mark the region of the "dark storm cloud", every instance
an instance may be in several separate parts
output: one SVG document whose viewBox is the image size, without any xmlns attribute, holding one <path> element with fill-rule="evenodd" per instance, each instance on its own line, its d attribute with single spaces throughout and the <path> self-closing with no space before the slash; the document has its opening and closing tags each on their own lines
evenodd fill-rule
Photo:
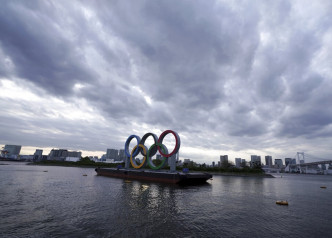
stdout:
<svg viewBox="0 0 332 238">
<path fill-rule="evenodd" d="M 235 145 L 222 145 L 224 141 L 234 144 L 238 143 L 247 148 L 262 147 L 271 147 L 278 142 L 269 139 L 330 137 L 332 114 L 329 104 L 331 100 L 331 72 L 328 68 L 332 35 L 332 4 L 322 1 L 315 2 L 309 10 L 302 2 L 276 1 L 259 2 L 243 1 L 239 4 L 227 1 L 96 1 L 69 2 L 61 1 L 5 1 L 0 10 L 0 76 L 12 80 L 16 78 L 30 82 L 50 94 L 63 97 L 67 102 L 82 98 L 108 120 L 117 125 L 126 125 L 131 129 L 131 124 L 144 124 L 152 128 L 174 128 L 186 136 L 191 135 L 202 139 L 194 144 L 202 143 L 209 147 L 241 148 Z M 220 142 L 213 143 L 202 136 L 220 138 Z"/>
<path fill-rule="evenodd" d="M 200 1 L 193 5 L 190 1 L 177 2 L 175 9 L 174 2 L 169 1 L 137 3 L 131 4 L 121 1 L 113 5 L 111 12 L 101 9 L 97 10 L 104 22 L 109 22 L 112 28 L 116 30 L 120 37 L 132 47 L 138 50 L 135 60 L 139 68 L 139 83 L 145 91 L 151 98 L 153 102 L 164 102 L 164 107 L 168 108 L 172 120 L 165 124 L 173 127 L 180 122 L 183 130 L 190 128 L 190 124 L 195 127 L 194 120 L 201 119 L 208 129 L 209 113 L 215 109 L 222 101 L 226 101 L 224 89 L 224 83 L 234 77 L 234 70 L 237 74 L 244 75 L 250 70 L 256 48 L 259 42 L 257 28 L 258 15 L 256 11 L 248 11 L 244 8 L 234 13 L 229 6 L 208 3 Z M 147 107 L 145 121 L 149 122 L 149 118 L 156 118 L 156 114 L 149 116 L 154 113 L 154 109 Z M 240 15 L 249 19 L 236 18 Z M 239 67 L 232 66 L 239 62 Z"/>
<path fill-rule="evenodd" d="M 95 76 L 92 70 L 87 70 L 83 55 L 77 43 L 81 40 L 73 39 L 81 37 L 80 30 L 85 21 L 81 17 L 76 16 L 75 22 L 66 22 L 64 18 L 70 19 L 70 15 L 61 17 L 61 12 L 57 12 L 56 6 L 50 2 L 26 1 L 2 1 L 0 12 L 0 39 L 3 52 L 10 58 L 14 65 L 15 69 L 14 75 L 31 81 L 50 92 L 57 95 L 68 95 L 72 87 L 75 82 L 89 82 Z M 68 30 L 73 31 L 74 37 L 72 38 L 65 34 L 64 30 Z M 2 69 L 1 74 L 8 77 Z M 75 11 L 70 13 L 75 15 Z"/>
</svg>

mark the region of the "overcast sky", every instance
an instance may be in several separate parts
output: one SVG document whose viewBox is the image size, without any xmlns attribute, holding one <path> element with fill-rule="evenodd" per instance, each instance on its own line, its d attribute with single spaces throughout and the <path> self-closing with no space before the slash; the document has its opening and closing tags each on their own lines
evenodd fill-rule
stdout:
<svg viewBox="0 0 332 238">
<path fill-rule="evenodd" d="M 294 157 L 297 152 L 304 152 L 320 158 L 332 159 L 332 1 L 288 1 L 229 1 L 192 1 L 166 0 L 122 1 L 14 1 L 0 0 L 0 144 L 18 144 L 23 146 L 22 153 L 29 153 L 37 148 L 49 149 L 60 148 L 83 151 L 83 155 L 101 155 L 108 148 L 122 149 L 128 136 L 134 134 L 142 137 L 147 131 L 159 134 L 168 128 L 177 131 L 181 138 L 180 159 L 189 158 L 199 163 L 217 161 L 220 155 L 228 154 L 231 160 L 238 156 L 249 160 L 251 154 L 271 155 L 275 158 Z"/>
</svg>

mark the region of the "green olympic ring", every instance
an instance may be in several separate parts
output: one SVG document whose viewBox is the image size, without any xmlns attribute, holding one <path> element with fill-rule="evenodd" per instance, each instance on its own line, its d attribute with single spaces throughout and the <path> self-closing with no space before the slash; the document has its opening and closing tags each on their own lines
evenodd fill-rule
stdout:
<svg viewBox="0 0 332 238">
<path fill-rule="evenodd" d="M 149 149 L 146 158 L 147 156 L 148 162 L 148 164 L 151 169 L 156 170 L 163 168 L 165 166 L 167 159 L 167 158 L 163 156 L 162 159 L 162 163 L 158 166 L 155 165 L 152 160 L 152 156 L 150 159 L 150 156 L 148 155 L 150 155 L 152 150 L 155 146 L 159 146 L 161 147 L 164 154 L 168 153 L 167 152 L 167 150 L 166 146 L 160 143 L 156 143 L 152 145 Z"/>
</svg>

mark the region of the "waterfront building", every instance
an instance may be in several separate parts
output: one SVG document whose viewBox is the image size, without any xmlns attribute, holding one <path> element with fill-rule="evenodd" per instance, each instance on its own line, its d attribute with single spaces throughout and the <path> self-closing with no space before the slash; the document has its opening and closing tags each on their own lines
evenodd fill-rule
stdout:
<svg viewBox="0 0 332 238">
<path fill-rule="evenodd" d="M 190 163 L 191 162 L 190 159 L 184 159 L 184 162 L 182 163 Z"/>
<path fill-rule="evenodd" d="M 81 156 L 82 152 L 72 151 L 68 151 L 67 156 L 68 157 L 76 157 L 80 159 L 81 159 Z"/>
<path fill-rule="evenodd" d="M 291 165 L 292 159 L 291 158 L 285 158 L 284 160 L 285 162 L 285 166 L 287 167 L 290 163 Z"/>
<path fill-rule="evenodd" d="M 64 149 L 52 149 L 49 154 L 48 156 L 48 160 L 57 160 L 62 161 L 60 160 L 64 161 L 65 159 L 66 156 L 67 158 L 67 153 L 68 151 Z"/>
<path fill-rule="evenodd" d="M 78 157 L 67 157 L 69 156 L 65 157 L 65 161 L 76 162 L 77 162 L 81 159 Z"/>
<path fill-rule="evenodd" d="M 81 158 L 81 152 L 73 151 L 69 151 L 65 149 L 52 149 L 49 154 L 47 159 L 50 160 L 65 161 L 68 156 L 69 158 L 69 160 L 71 161 L 75 160 L 72 158 L 77 158 L 79 161 Z"/>
<path fill-rule="evenodd" d="M 250 164 L 251 167 L 261 166 L 261 156 L 255 155 L 251 155 L 251 159 Z"/>
<path fill-rule="evenodd" d="M 33 161 L 33 155 L 20 155 L 19 159 L 21 160 L 19 161 Z"/>
<path fill-rule="evenodd" d="M 107 160 L 103 161 L 105 163 L 114 163 L 114 159 L 105 159 Z M 137 163 L 137 158 L 135 159 L 136 161 Z"/>
<path fill-rule="evenodd" d="M 215 167 L 215 162 L 213 160 L 212 165 L 212 167 Z"/>
<path fill-rule="evenodd" d="M 90 160 L 95 162 L 99 162 L 98 156 L 88 156 Z"/>
<path fill-rule="evenodd" d="M 327 170 L 327 168 L 326 164 L 321 164 L 321 170 L 323 171 Z"/>
<path fill-rule="evenodd" d="M 275 166 L 278 168 L 282 168 L 283 166 L 283 164 L 282 159 L 275 159 Z"/>
<path fill-rule="evenodd" d="M 110 159 L 117 160 L 119 156 L 119 151 L 115 149 L 107 149 L 106 158 L 106 159 Z"/>
<path fill-rule="evenodd" d="M 119 152 L 119 161 L 125 161 L 125 150 L 124 149 L 120 149 Z"/>
<path fill-rule="evenodd" d="M 272 157 L 273 156 L 268 156 L 270 155 L 266 156 L 265 157 L 265 165 L 269 168 L 271 168 L 273 166 Z"/>
<path fill-rule="evenodd" d="M 235 166 L 238 168 L 242 167 L 241 166 L 242 159 L 240 158 L 235 158 Z"/>
<path fill-rule="evenodd" d="M 21 147 L 21 145 L 5 145 L 4 150 L 3 149 L 6 158 L 8 158 L 17 159 L 20 153 Z"/>
<path fill-rule="evenodd" d="M 221 167 L 227 167 L 228 165 L 228 155 L 220 155 L 220 163 Z"/>
<path fill-rule="evenodd" d="M 103 154 L 100 159 L 102 161 L 106 161 L 106 154 Z"/>
<path fill-rule="evenodd" d="M 328 166 L 328 170 L 332 170 L 332 164 L 331 162 Z"/>
<path fill-rule="evenodd" d="M 41 161 L 43 158 L 43 154 L 42 156 L 43 150 L 39 149 L 36 149 L 36 150 L 33 156 L 33 161 Z"/>
</svg>

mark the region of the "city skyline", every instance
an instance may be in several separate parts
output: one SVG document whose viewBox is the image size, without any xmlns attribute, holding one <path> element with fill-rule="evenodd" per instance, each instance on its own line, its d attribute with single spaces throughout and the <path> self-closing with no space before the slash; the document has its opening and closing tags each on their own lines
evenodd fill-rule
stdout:
<svg viewBox="0 0 332 238">
<path fill-rule="evenodd" d="M 22 144 L 22 153 L 35 149 L 67 148 L 71 150 L 82 151 L 83 155 L 101 155 L 108 147 L 122 148 L 129 135 L 143 136 L 147 131 L 159 135 L 163 130 L 170 129 L 177 131 L 181 138 L 180 158 L 189 158 L 198 163 L 211 163 L 221 155 L 227 155 L 231 158 L 248 158 L 252 155 L 270 155 L 274 158 L 292 157 L 298 152 L 304 152 L 322 159 L 331 159 L 332 129 L 332 111 L 330 107 L 332 84 L 331 60 L 332 56 L 332 3 L 324 1 L 280 1 L 262 2 L 242 1 L 238 2 L 220 1 L 157 1 L 113 2 L 47 1 L 3 1 L 0 13 L 0 144 Z"/>
<path fill-rule="evenodd" d="M 255 155 L 252 154 L 247 157 L 242 158 L 236 157 L 230 157 L 230 159 L 228 155 L 219 155 L 219 158 L 215 158 L 210 161 L 197 162 L 191 158 L 185 157 L 187 158 L 178 158 L 181 160 L 190 160 L 196 163 L 201 164 L 212 163 L 219 164 L 220 167 L 223 163 L 223 162 L 230 163 L 236 166 L 240 163 L 244 161 L 245 163 L 249 163 L 257 161 L 263 165 L 268 165 L 267 158 L 269 158 L 271 162 L 270 165 L 275 164 L 277 160 L 283 160 L 285 164 L 290 161 L 293 163 L 299 162 L 300 160 L 305 159 L 303 152 L 297 152 L 296 156 L 291 158 L 287 157 L 283 158 L 273 158 L 273 156 L 267 155 Z M 89 154 L 83 154 L 83 152 L 79 150 L 77 151 L 72 151 L 75 153 L 79 153 L 83 157 L 95 157 L 107 159 L 121 160 L 125 158 L 124 149 L 108 148 L 101 154 L 97 155 L 92 152 Z M 26 150 L 20 145 L 11 145 L 5 144 L 7 145 L 0 146 L 3 150 L 6 150 L 6 147 L 19 147 L 19 151 L 18 154 L 24 156 L 28 155 L 32 155 L 41 151 L 41 155 L 50 155 L 53 150 L 64 150 L 69 151 L 68 148 L 53 148 L 49 150 L 44 151 L 39 148 L 31 148 Z M 318 158 L 310 155 L 306 157 L 307 162 L 317 162 Z M 29 151 L 29 153 L 21 153 L 21 148 L 23 152 Z M 265 157 L 265 164 L 264 162 L 264 158 L 262 159 L 263 156 Z M 156 157 L 160 156 L 159 152 Z M 241 162 L 237 162 L 238 159 Z M 298 158 L 298 153 L 300 155 Z M 217 161 L 217 163 L 214 162 Z"/>
</svg>

